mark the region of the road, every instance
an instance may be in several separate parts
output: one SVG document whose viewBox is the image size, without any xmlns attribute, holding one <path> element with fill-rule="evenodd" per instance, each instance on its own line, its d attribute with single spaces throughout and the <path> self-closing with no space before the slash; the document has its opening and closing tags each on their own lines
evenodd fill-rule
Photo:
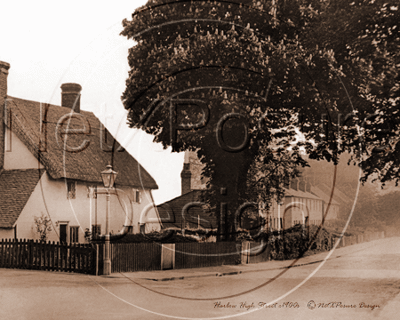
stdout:
<svg viewBox="0 0 400 320">
<path fill-rule="evenodd" d="M 86 319 L 90 320 L 141 319 L 229 319 L 400 319 L 400 238 L 388 238 L 338 249 L 331 252 L 307 257 L 296 261 L 295 267 L 287 268 L 294 261 L 272 261 L 258 264 L 209 268 L 115 274 L 109 277 L 26 270 L 0 269 L 0 319 Z"/>
</svg>

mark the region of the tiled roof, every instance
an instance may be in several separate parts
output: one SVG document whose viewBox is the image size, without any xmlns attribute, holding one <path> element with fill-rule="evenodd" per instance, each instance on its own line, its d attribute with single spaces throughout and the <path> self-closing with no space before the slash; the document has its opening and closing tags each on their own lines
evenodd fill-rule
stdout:
<svg viewBox="0 0 400 320">
<path fill-rule="evenodd" d="M 35 187 L 38 183 L 44 170 L 30 169 L 24 170 L 12 170 L 2 171 L 0 175 L 0 188 L 1 192 L 0 211 L 0 228 L 12 228 L 32 193 Z"/>
<path fill-rule="evenodd" d="M 287 189 L 285 189 L 285 197 L 296 197 L 310 199 L 321 200 L 322 202 L 322 199 L 315 195 L 309 192 L 305 192 L 300 190 L 296 190 L 291 188 Z"/>
<path fill-rule="evenodd" d="M 352 199 L 345 194 L 337 187 L 335 187 L 334 191 L 333 198 L 343 204 L 350 204 L 354 201 Z M 329 186 L 325 184 L 319 184 L 318 186 L 321 190 L 327 194 L 330 194 L 332 191 L 332 187 Z"/>
<path fill-rule="evenodd" d="M 333 205 L 339 205 L 339 203 L 333 198 L 334 196 L 334 194 L 332 198 L 328 195 L 322 191 L 319 187 L 312 186 L 311 188 L 311 192 L 322 199 L 327 205 L 329 202 Z"/>
<path fill-rule="evenodd" d="M 54 179 L 66 178 L 92 182 L 101 182 L 100 172 L 105 170 L 107 164 L 112 162 L 114 170 L 119 172 L 114 186 L 129 186 L 139 188 L 158 189 L 157 184 L 147 171 L 126 151 L 121 152 L 117 151 L 111 152 L 107 145 L 112 146 L 113 137 L 106 131 L 108 143 L 104 143 L 101 138 L 102 130 L 100 121 L 93 113 L 82 110 L 79 114 L 75 113 L 76 117 L 72 118 L 67 115 L 71 113 L 71 109 L 53 105 L 48 105 L 47 117 L 45 125 L 47 131 L 46 139 L 42 138 L 42 148 L 43 152 L 39 152 L 41 111 L 39 102 L 30 101 L 12 97 L 8 97 L 7 107 L 12 111 L 12 130 L 45 167 L 49 174 Z M 61 133 L 67 129 L 76 129 L 82 131 L 85 126 L 87 131 L 83 134 L 72 134 L 62 135 Z M 70 147 L 85 146 L 76 152 L 64 152 L 64 142 Z M 120 145 L 116 143 L 114 150 L 118 150 Z M 65 119 L 64 124 L 61 119 Z"/>
<path fill-rule="evenodd" d="M 197 206 L 190 208 L 186 217 L 183 213 L 184 206 L 190 203 L 197 202 L 201 202 L 202 194 L 207 191 L 201 190 L 194 190 L 157 206 L 162 225 L 164 229 L 173 228 L 177 228 L 181 229 L 185 228 L 185 222 L 189 223 L 191 228 L 197 228 L 199 222 L 201 228 L 208 229 L 213 229 L 217 228 L 217 222 L 215 216 L 208 210 Z"/>
</svg>

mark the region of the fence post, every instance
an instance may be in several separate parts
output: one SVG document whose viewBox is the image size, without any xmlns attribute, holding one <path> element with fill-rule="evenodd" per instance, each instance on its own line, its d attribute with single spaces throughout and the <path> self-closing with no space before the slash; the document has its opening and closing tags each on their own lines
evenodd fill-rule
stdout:
<svg viewBox="0 0 400 320">
<path fill-rule="evenodd" d="M 73 265 L 74 261 L 73 257 L 74 253 L 75 255 L 74 244 L 73 245 L 72 243 L 68 245 L 69 249 L 69 263 L 70 261 L 69 267 L 69 271 L 72 272 L 74 267 Z"/>
<path fill-rule="evenodd" d="M 56 264 L 55 262 L 56 271 L 59 271 L 60 269 L 60 250 L 59 243 L 57 240 L 56 244 L 55 251 Z"/>
<path fill-rule="evenodd" d="M 75 271 L 80 272 L 82 272 L 81 267 L 81 245 L 78 243 L 74 245 L 77 249 L 76 248 L 76 253 L 75 258 L 76 256 L 75 267 Z"/>
<path fill-rule="evenodd" d="M 34 250 L 35 254 L 34 259 L 35 269 L 40 269 L 41 265 L 41 251 L 40 244 L 38 240 L 36 240 L 34 244 Z"/>
<path fill-rule="evenodd" d="M 13 249 L 14 251 L 14 247 L 13 243 L 14 241 L 13 239 L 9 239 L 9 246 L 10 258 L 10 262 L 9 267 L 12 268 L 13 268 L 13 263 L 14 265 L 13 261 L 14 255 Z"/>
<path fill-rule="evenodd" d="M 48 254 L 48 270 L 53 270 L 53 247 L 51 243 L 51 241 L 48 241 L 47 245 L 46 243 Z"/>
<path fill-rule="evenodd" d="M 11 239 L 7 239 L 6 242 L 7 240 L 7 267 L 9 268 L 11 265 Z"/>
<path fill-rule="evenodd" d="M 25 266 L 25 245 L 23 239 L 19 239 L 19 259 L 18 268 L 23 269 Z"/>
<path fill-rule="evenodd" d="M 23 264 L 23 268 L 26 269 L 27 269 L 28 261 L 28 247 L 26 239 L 23 239 L 23 249 L 24 253 L 22 262 Z"/>
<path fill-rule="evenodd" d="M 54 271 L 55 269 L 55 250 L 56 246 L 54 241 L 51 243 L 50 241 L 50 247 L 51 251 L 50 249 L 51 254 L 50 254 L 51 270 Z"/>
<path fill-rule="evenodd" d="M 14 253 L 13 266 L 14 268 L 18 268 L 18 259 L 19 249 L 18 247 L 19 243 L 18 239 L 14 239 L 13 241 Z"/>
<path fill-rule="evenodd" d="M 4 239 L 4 267 L 6 267 L 6 269 L 9 265 L 8 251 L 8 239 Z"/>
<path fill-rule="evenodd" d="M 79 263 L 79 268 L 80 268 L 82 273 L 86 273 L 86 262 L 85 260 L 86 256 L 86 252 L 84 244 L 79 243 L 79 247 L 81 248 L 80 252 Z"/>
<path fill-rule="evenodd" d="M 98 276 L 99 270 L 99 245 L 97 244 L 96 243 L 95 259 L 95 275 Z"/>
<path fill-rule="evenodd" d="M 13 239 L 9 239 L 10 241 L 8 242 L 10 242 L 9 246 L 10 258 L 10 267 L 13 268 L 14 266 L 14 259 L 15 255 L 14 250 L 15 250 L 14 241 Z"/>
<path fill-rule="evenodd" d="M 19 244 L 20 246 L 20 241 L 17 239 L 15 239 L 15 262 L 14 267 L 19 268 L 20 256 L 20 249 Z"/>
<path fill-rule="evenodd" d="M 27 244 L 27 265 L 30 270 L 32 267 L 32 249 L 31 240 L 28 239 Z"/>
<path fill-rule="evenodd" d="M 3 267 L 3 256 L 4 254 L 3 251 L 4 253 L 3 248 L 3 239 L 1 239 L 0 246 L 0 267 Z"/>
<path fill-rule="evenodd" d="M 243 241 L 242 244 L 241 261 L 242 264 L 248 264 L 249 262 L 249 255 L 250 243 L 247 241 Z"/>
<path fill-rule="evenodd" d="M 44 253 L 44 270 L 49 270 L 49 258 L 48 254 L 49 252 L 48 247 L 46 239 L 43 243 Z"/>
<path fill-rule="evenodd" d="M 84 250 L 84 245 L 79 243 L 78 245 L 80 249 L 79 248 L 78 263 L 78 269 L 81 271 L 79 272 L 85 273 L 85 256 L 84 252 L 87 252 L 85 251 Z"/>
<path fill-rule="evenodd" d="M 7 267 L 7 258 L 8 260 L 7 253 L 7 239 L 3 239 L 5 240 L 2 240 L 2 248 L 3 252 L 2 257 L 2 263 L 3 267 Z"/>
<path fill-rule="evenodd" d="M 61 257 L 62 271 L 68 271 L 68 248 L 66 244 L 67 243 L 60 243 L 61 249 Z"/>
<path fill-rule="evenodd" d="M 14 239 L 10 239 L 10 267 L 13 268 L 14 268 L 15 264 L 15 255 L 16 257 L 15 250 L 15 241 Z"/>
</svg>

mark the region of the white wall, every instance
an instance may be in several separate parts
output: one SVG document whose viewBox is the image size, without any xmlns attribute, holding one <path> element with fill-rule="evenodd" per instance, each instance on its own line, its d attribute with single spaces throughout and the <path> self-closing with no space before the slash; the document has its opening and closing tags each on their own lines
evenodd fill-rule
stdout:
<svg viewBox="0 0 400 320">
<path fill-rule="evenodd" d="M 71 226 L 75 226 L 79 227 L 79 242 L 85 242 L 84 235 L 85 229 L 96 223 L 101 225 L 101 230 L 104 235 L 106 223 L 106 194 L 98 194 L 96 199 L 92 199 L 92 210 L 90 210 L 90 199 L 88 193 L 88 184 L 85 182 L 77 182 L 76 189 L 76 199 L 67 199 L 67 181 L 63 179 L 57 180 L 51 179 L 46 172 L 45 172 L 26 205 L 17 221 L 17 238 L 39 239 L 39 236 L 35 229 L 34 220 L 34 216 L 40 217 L 42 213 L 50 217 L 52 224 L 52 230 L 48 236 L 48 240 L 53 241 L 59 241 L 59 225 L 64 223 L 68 224 L 67 229 L 67 239 L 68 243 L 70 239 L 69 231 Z M 110 232 L 115 233 L 119 232 L 122 228 L 127 219 L 129 224 L 131 219 L 130 214 L 132 208 L 133 210 L 133 219 L 132 223 L 135 233 L 139 232 L 139 220 L 140 212 L 151 200 L 150 190 L 142 190 L 142 200 L 140 204 L 131 202 L 131 188 L 122 188 L 117 190 L 117 195 L 111 195 Z M 155 223 L 154 229 L 160 230 L 160 224 Z M 152 217 L 156 218 L 154 212 Z M 150 227 L 146 225 L 146 230 Z"/>
<path fill-rule="evenodd" d="M 334 220 L 338 218 L 339 206 L 336 204 L 330 204 L 329 209 L 327 203 L 324 203 L 324 209 L 323 214 L 326 214 L 325 219 L 328 220 Z M 325 211 L 328 209 L 328 212 Z"/>
<path fill-rule="evenodd" d="M 6 127 L 6 136 L 11 133 L 11 151 L 6 151 L 4 157 L 4 170 L 21 169 L 34 169 L 43 168 L 42 164 L 37 160 L 21 140 L 12 132 Z"/>
<path fill-rule="evenodd" d="M 287 228 L 293 225 L 294 221 L 304 221 L 307 216 L 310 223 L 315 223 L 319 224 L 322 220 L 323 204 L 322 200 L 302 198 L 296 197 L 285 197 L 283 201 L 284 205 L 278 207 L 278 205 L 275 201 L 272 205 L 270 211 L 270 216 L 274 222 L 274 219 L 284 218 L 284 227 Z M 277 228 L 276 224 L 271 227 Z"/>
<path fill-rule="evenodd" d="M 6 229 L 0 228 L 0 239 L 14 239 L 14 229 Z"/>
</svg>

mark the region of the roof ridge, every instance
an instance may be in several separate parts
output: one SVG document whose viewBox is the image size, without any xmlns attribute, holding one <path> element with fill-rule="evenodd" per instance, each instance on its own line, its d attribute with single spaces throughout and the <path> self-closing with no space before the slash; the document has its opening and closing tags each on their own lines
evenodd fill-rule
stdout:
<svg viewBox="0 0 400 320">
<path fill-rule="evenodd" d="M 123 148 L 117 139 L 107 129 L 93 112 L 84 110 L 80 113 L 70 113 L 83 116 L 87 122 L 80 124 L 83 131 L 77 134 L 70 134 L 66 131 L 59 131 L 56 136 L 58 123 L 53 119 L 61 119 L 70 108 L 49 104 L 48 120 L 42 129 L 40 110 L 41 102 L 11 97 L 10 105 L 13 126 L 12 130 L 21 141 L 35 157 L 46 169 L 50 176 L 55 179 L 63 178 L 80 180 L 88 182 L 101 182 L 100 173 L 112 157 L 115 171 L 120 173 L 116 181 L 117 185 L 148 189 L 157 189 L 158 185 L 144 167 L 127 151 L 110 153 L 110 143 L 115 142 L 115 148 Z M 65 149 L 65 145 L 60 143 L 60 136 L 63 137 L 68 135 L 68 142 L 66 146 L 73 149 Z M 103 133 L 110 137 L 110 141 L 103 139 Z M 91 131 L 84 130 L 86 126 Z M 74 122 L 74 129 L 78 123 Z"/>
<path fill-rule="evenodd" d="M 198 192 L 207 191 L 207 189 L 194 189 L 184 194 L 179 195 L 169 200 L 157 205 L 158 206 L 160 206 L 168 203 L 177 199 L 177 198 L 185 196 L 190 194 L 191 193 Z"/>
<path fill-rule="evenodd" d="M 91 114 L 97 117 L 94 113 L 93 111 L 83 110 L 85 109 L 80 109 L 80 112 L 76 112 L 72 109 L 68 107 L 66 107 L 59 105 L 48 103 L 49 102 L 36 101 L 28 99 L 20 98 L 7 95 L 7 98 L 10 98 L 18 100 L 23 101 L 34 103 L 44 104 L 49 106 L 51 107 L 55 107 L 60 108 L 67 109 L 71 111 L 75 114 L 81 114 L 82 112 L 86 113 Z"/>
</svg>

